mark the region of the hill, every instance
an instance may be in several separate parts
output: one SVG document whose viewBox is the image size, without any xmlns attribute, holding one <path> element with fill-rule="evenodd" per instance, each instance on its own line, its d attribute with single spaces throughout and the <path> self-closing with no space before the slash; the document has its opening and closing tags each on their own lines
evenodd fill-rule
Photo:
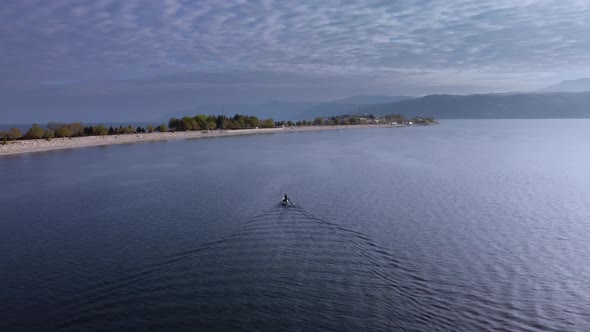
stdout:
<svg viewBox="0 0 590 332">
<path fill-rule="evenodd" d="M 372 114 L 380 116 L 391 114 L 402 114 L 408 117 L 425 116 L 440 119 L 478 119 L 521 118 L 527 119 L 540 118 L 590 118 L 590 90 L 589 92 L 567 93 L 562 92 L 550 93 L 517 93 L 458 95 L 440 94 L 408 99 L 410 97 L 386 97 L 403 99 L 398 101 L 378 104 L 363 104 L 359 102 L 364 100 L 368 103 L 379 100 L 387 96 L 357 96 L 330 102 L 286 102 L 278 101 L 253 105 L 225 105 L 224 110 L 226 115 L 232 115 L 236 113 L 254 115 L 260 118 L 272 118 L 276 120 L 311 120 L 317 117 L 327 117 L 348 114 Z M 163 121 L 172 116 L 179 118 L 185 115 L 206 114 L 221 114 L 221 105 L 211 105 L 169 114 Z"/>
<path fill-rule="evenodd" d="M 541 92 L 579 92 L 590 91 L 590 78 L 583 78 L 581 79 L 564 81 L 558 84 L 550 86 L 546 88 L 541 90 Z"/>
<path fill-rule="evenodd" d="M 357 95 L 350 97 L 331 101 L 328 103 L 347 104 L 381 104 L 395 102 L 403 100 L 415 98 L 414 97 L 404 96 L 397 96 L 375 95 Z"/>
<path fill-rule="evenodd" d="M 498 94 L 454 95 L 430 95 L 423 97 L 386 104 L 365 106 L 361 111 L 362 113 L 378 115 L 395 114 L 403 114 L 407 116 L 427 116 L 439 119 L 482 119 L 505 118 L 522 118 L 526 119 L 539 118 L 590 118 L 590 91 L 581 93 L 532 93 Z"/>
</svg>

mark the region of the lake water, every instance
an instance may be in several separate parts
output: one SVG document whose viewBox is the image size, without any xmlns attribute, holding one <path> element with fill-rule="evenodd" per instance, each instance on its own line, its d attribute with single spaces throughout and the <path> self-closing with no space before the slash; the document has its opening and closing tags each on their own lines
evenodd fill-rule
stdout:
<svg viewBox="0 0 590 332">
<path fill-rule="evenodd" d="M 0 331 L 240 330 L 533 331 L 590 331 L 590 120 L 450 120 L 433 127 L 346 130 L 216 138 L 96 147 L 34 154 L 0 157 Z M 296 205 L 285 208 L 278 203 L 286 192 Z"/>
</svg>

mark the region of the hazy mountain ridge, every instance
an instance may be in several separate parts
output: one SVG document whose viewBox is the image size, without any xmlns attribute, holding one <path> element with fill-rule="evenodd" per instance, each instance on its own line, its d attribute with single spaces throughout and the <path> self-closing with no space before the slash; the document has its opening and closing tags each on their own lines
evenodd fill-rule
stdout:
<svg viewBox="0 0 590 332">
<path fill-rule="evenodd" d="M 368 106 L 362 109 L 362 113 L 378 115 L 383 115 L 397 113 L 409 116 L 427 116 L 442 119 L 474 119 L 517 118 L 531 119 L 536 118 L 590 118 L 590 91 L 581 93 L 535 93 L 501 94 L 448 95 L 430 95 L 418 98 L 386 104 Z"/>
<path fill-rule="evenodd" d="M 540 92 L 581 92 L 590 91 L 590 78 L 580 78 L 582 79 L 571 80 L 567 80 L 540 90 Z"/>
<path fill-rule="evenodd" d="M 372 114 L 376 115 L 401 114 L 409 117 L 416 116 L 427 116 L 439 119 L 473 119 L 522 118 L 526 119 L 543 118 L 590 118 L 590 91 L 586 92 L 566 92 L 482 94 L 462 95 L 442 94 L 406 99 L 394 102 L 374 104 L 327 102 L 297 102 L 275 101 L 262 104 L 224 105 L 223 113 L 228 116 L 232 116 L 237 113 L 257 116 L 261 118 L 271 118 L 278 121 L 283 120 L 312 120 L 317 117 L 326 117 L 349 114 Z M 193 116 L 197 114 L 221 114 L 221 104 L 198 106 L 184 109 L 138 122 L 147 123 L 167 123 L 170 117 L 180 118 L 184 116 Z M 82 121 L 86 123 L 109 123 L 113 121 L 102 121 L 98 120 L 88 121 L 72 116 L 71 121 Z M 116 123 L 134 123 L 139 121 L 129 121 L 120 120 Z M 351 100 L 356 97 L 351 97 L 339 100 Z M 11 127 L 16 125 L 3 125 L 3 127 Z M 31 123 L 26 123 L 26 128 L 30 127 Z"/>
<path fill-rule="evenodd" d="M 354 95 L 356 96 L 349 97 L 328 102 L 328 103 L 349 104 L 379 104 L 390 103 L 414 98 L 416 97 L 404 96 L 397 96 L 375 95 Z"/>
<path fill-rule="evenodd" d="M 276 120 L 309 120 L 319 117 L 326 117 L 349 114 L 372 114 L 376 115 L 401 114 L 408 116 L 427 116 L 439 119 L 475 119 L 522 118 L 526 119 L 543 118 L 590 118 L 590 91 L 573 93 L 565 92 L 537 93 L 504 93 L 461 95 L 443 94 L 430 95 L 414 98 L 408 97 L 376 96 L 355 96 L 330 102 L 286 102 L 278 101 L 254 105 L 228 105 L 224 107 L 224 113 L 230 117 L 237 113 L 257 116 L 261 118 L 272 118 Z M 206 114 L 221 114 L 221 105 L 213 105 L 209 107 L 202 107 L 173 113 L 169 116 L 179 117 L 201 113 Z M 383 100 L 387 98 L 401 100 L 385 103 L 367 103 L 363 104 L 359 101 Z M 344 103 L 338 101 L 357 101 L 357 103 Z"/>
</svg>

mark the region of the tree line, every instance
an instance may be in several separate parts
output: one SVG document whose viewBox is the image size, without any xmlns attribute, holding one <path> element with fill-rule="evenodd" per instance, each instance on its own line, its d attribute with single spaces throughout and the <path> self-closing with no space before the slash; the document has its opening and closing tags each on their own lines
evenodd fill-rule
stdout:
<svg viewBox="0 0 590 332">
<path fill-rule="evenodd" d="M 236 114 L 234 117 L 207 115 L 200 114 L 193 117 L 187 116 L 180 118 L 170 118 L 168 126 L 171 130 L 178 131 L 214 130 L 223 129 L 232 130 L 243 129 L 266 128 L 300 126 L 351 125 L 382 124 L 388 124 L 392 123 L 401 124 L 431 124 L 436 123 L 436 120 L 430 117 L 419 117 L 407 118 L 403 115 L 399 114 L 395 114 L 378 117 L 371 114 L 362 116 L 358 115 L 345 115 L 326 117 L 317 117 L 313 120 L 287 121 L 275 121 L 271 118 L 262 120 L 255 116 L 251 116 Z"/>
<path fill-rule="evenodd" d="M 255 116 L 237 114 L 232 117 L 220 115 L 207 115 L 199 114 L 193 117 L 187 116 L 179 119 L 170 117 L 168 124 L 148 125 L 144 128 L 140 126 L 135 128 L 131 126 L 107 127 L 101 124 L 95 126 L 85 125 L 81 122 L 65 123 L 51 122 L 45 128 L 35 124 L 24 134 L 16 127 L 4 132 L 0 131 L 0 138 L 4 144 L 9 140 L 30 139 L 46 139 L 91 136 L 113 135 L 160 132 L 177 131 L 218 130 L 232 130 L 299 126 L 319 126 L 356 125 L 379 124 L 433 124 L 437 121 L 430 117 L 418 117 L 408 118 L 400 114 L 395 114 L 378 117 L 371 114 L 367 115 L 345 115 L 326 117 L 318 117 L 311 121 L 305 120 L 295 121 L 275 121 L 271 118 L 267 119 L 260 119 Z"/>
<path fill-rule="evenodd" d="M 232 117 L 229 117 L 221 115 L 207 115 L 199 114 L 193 117 L 186 116 L 180 119 L 174 118 L 170 118 L 168 126 L 171 130 L 180 131 L 214 130 L 225 129 L 229 130 L 263 128 L 272 128 L 278 125 L 271 119 L 259 119 L 255 116 L 251 116 L 238 114 Z"/>
<path fill-rule="evenodd" d="M 7 131 L 0 131 L 0 140 L 6 144 L 8 140 L 35 139 L 43 139 L 64 138 L 88 136 L 114 135 L 127 134 L 161 132 L 168 132 L 167 124 L 162 124 L 158 126 L 149 125 L 144 128 L 140 126 L 135 128 L 131 126 L 107 127 L 101 124 L 94 126 L 88 125 L 84 126 L 81 122 L 65 123 L 59 123 L 53 122 L 42 128 L 39 124 L 34 124 L 24 133 L 18 128 L 12 128 Z"/>
<path fill-rule="evenodd" d="M 318 117 L 311 121 L 299 121 L 295 124 L 306 126 L 311 125 L 315 126 L 324 125 L 334 126 L 339 125 L 360 125 L 383 124 L 433 124 L 438 122 L 434 118 L 428 117 L 416 117 L 408 118 L 401 114 L 393 114 L 380 117 L 370 114 L 368 115 L 345 115 L 326 117 L 324 118 Z"/>
</svg>

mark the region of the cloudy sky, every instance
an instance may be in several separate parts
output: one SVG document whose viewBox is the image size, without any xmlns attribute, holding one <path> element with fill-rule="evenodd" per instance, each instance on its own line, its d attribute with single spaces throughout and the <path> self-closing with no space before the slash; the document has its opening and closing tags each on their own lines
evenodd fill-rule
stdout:
<svg viewBox="0 0 590 332">
<path fill-rule="evenodd" d="M 328 100 L 359 94 L 412 95 L 535 90 L 564 80 L 590 76 L 590 2 L 585 0 L 523 0 L 467 1 L 463 0 L 351 1 L 324 0 L 320 1 L 172 0 L 3 0 L 0 9 L 0 123 L 59 120 L 97 121 L 146 119 L 196 105 L 218 103 L 222 96 L 227 103 L 255 103 L 273 100 Z"/>
</svg>

